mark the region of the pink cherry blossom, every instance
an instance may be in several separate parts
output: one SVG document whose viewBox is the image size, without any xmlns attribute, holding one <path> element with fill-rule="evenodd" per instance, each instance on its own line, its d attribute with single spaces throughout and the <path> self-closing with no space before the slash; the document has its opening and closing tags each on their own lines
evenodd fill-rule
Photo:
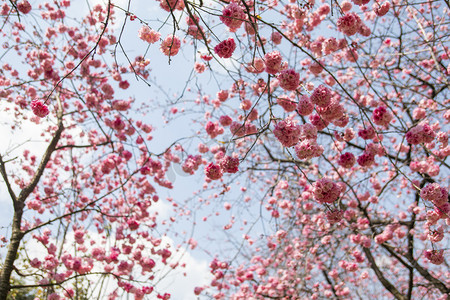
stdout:
<svg viewBox="0 0 450 300">
<path fill-rule="evenodd" d="M 280 87 L 287 91 L 292 91 L 296 90 L 300 83 L 300 75 L 292 69 L 289 69 L 281 71 L 277 77 L 280 83 Z"/>
<path fill-rule="evenodd" d="M 168 56 L 173 56 L 177 54 L 178 53 L 181 46 L 181 42 L 179 38 L 176 36 L 172 35 L 168 35 L 163 41 L 161 44 L 160 48 L 163 53 Z"/>
<path fill-rule="evenodd" d="M 373 112 L 372 119 L 375 124 L 378 125 L 386 127 L 389 126 L 389 125 L 393 118 L 393 116 L 391 112 L 387 110 L 385 106 L 379 106 L 381 107 L 377 107 Z"/>
<path fill-rule="evenodd" d="M 49 114 L 49 111 L 47 105 L 46 105 L 40 100 L 36 99 L 31 102 L 31 106 L 33 113 L 37 116 L 41 118 L 43 118 Z"/>
<path fill-rule="evenodd" d="M 293 146 L 299 142 L 300 132 L 300 126 L 295 124 L 294 122 L 288 119 L 281 121 L 276 124 L 274 129 L 273 132 L 275 136 L 280 142 L 284 147 L 289 147 Z"/>
<path fill-rule="evenodd" d="M 338 19 L 337 24 L 338 30 L 349 36 L 356 34 L 359 28 L 362 24 L 362 22 L 360 18 L 356 13 L 352 12 L 351 13 L 347 13 L 343 16 Z"/>
<path fill-rule="evenodd" d="M 314 104 L 311 102 L 309 97 L 305 95 L 301 95 L 299 101 L 297 105 L 297 110 L 300 115 L 305 116 L 310 115 L 314 110 Z"/>
<path fill-rule="evenodd" d="M 205 169 L 205 174 L 209 179 L 213 180 L 217 180 L 221 178 L 223 174 L 221 169 L 220 166 L 212 163 L 211 163 L 206 166 Z"/>
<path fill-rule="evenodd" d="M 228 39 L 221 42 L 217 45 L 214 48 L 215 53 L 220 57 L 223 58 L 230 58 L 236 48 L 236 46 L 235 42 L 233 38 L 228 38 Z"/>
<path fill-rule="evenodd" d="M 328 178 L 327 177 L 323 177 L 315 182 L 313 185 L 313 191 L 315 200 L 316 200 L 321 203 L 332 203 L 337 200 L 340 194 L 340 189 L 337 184 Z"/>
<path fill-rule="evenodd" d="M 264 57 L 265 69 L 266 72 L 273 75 L 277 74 L 281 69 L 282 63 L 282 57 L 279 51 L 274 51 L 272 52 L 266 53 Z"/>
<path fill-rule="evenodd" d="M 320 107 L 325 107 L 329 105 L 330 104 L 332 95 L 330 90 L 325 86 L 321 85 L 315 89 L 314 90 L 310 97 L 310 101 Z"/>
<path fill-rule="evenodd" d="M 222 10 L 222 15 L 220 16 L 220 20 L 227 26 L 228 26 L 231 32 L 233 32 L 237 31 L 242 24 L 245 19 L 246 19 L 246 15 L 244 11 L 241 6 L 240 6 L 235 2 L 233 2 L 228 5 Z"/>
<path fill-rule="evenodd" d="M 32 8 L 30 4 L 27 0 L 21 0 L 16 3 L 17 8 L 20 12 L 24 14 L 28 14 L 31 10 Z"/>
</svg>

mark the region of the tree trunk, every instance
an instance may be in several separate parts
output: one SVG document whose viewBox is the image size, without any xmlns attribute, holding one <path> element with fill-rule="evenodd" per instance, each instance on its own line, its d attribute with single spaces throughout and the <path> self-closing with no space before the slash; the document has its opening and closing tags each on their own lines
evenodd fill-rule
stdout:
<svg viewBox="0 0 450 300">
<path fill-rule="evenodd" d="M 10 280 L 12 271 L 14 267 L 14 263 L 17 257 L 19 247 L 24 234 L 21 230 L 20 226 L 22 218 L 23 212 L 23 202 L 19 202 L 15 210 L 12 228 L 12 232 L 10 242 L 5 260 L 0 275 L 0 300 L 6 300 L 10 289 Z"/>
</svg>

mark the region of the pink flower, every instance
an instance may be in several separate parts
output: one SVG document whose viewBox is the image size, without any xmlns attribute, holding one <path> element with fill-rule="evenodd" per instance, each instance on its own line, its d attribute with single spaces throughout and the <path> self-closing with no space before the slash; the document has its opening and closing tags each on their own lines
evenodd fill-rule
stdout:
<svg viewBox="0 0 450 300">
<path fill-rule="evenodd" d="M 307 123 L 306 123 L 300 126 L 300 128 L 301 133 L 300 134 L 300 139 L 303 140 L 312 140 L 316 141 L 318 132 L 316 127 L 314 125 Z"/>
<path fill-rule="evenodd" d="M 41 118 L 43 118 L 49 114 L 49 112 L 48 107 L 44 104 L 43 104 L 41 100 L 36 100 L 38 99 L 31 101 L 31 106 L 33 113 L 37 116 Z"/>
<path fill-rule="evenodd" d="M 373 139 L 375 136 L 375 131 L 373 127 L 369 125 L 369 126 L 365 128 L 358 131 L 358 136 L 366 140 L 371 139 Z"/>
<path fill-rule="evenodd" d="M 295 151 L 298 158 L 302 160 L 307 160 L 311 159 L 315 157 L 318 157 L 323 154 L 324 148 L 320 145 L 314 140 L 304 140 L 299 143 L 295 145 Z"/>
<path fill-rule="evenodd" d="M 313 191 L 314 197 L 318 202 L 323 203 L 332 203 L 336 200 L 337 200 L 340 194 L 340 187 L 335 183 L 328 178 L 327 177 L 323 177 L 315 182 L 313 185 Z"/>
<path fill-rule="evenodd" d="M 314 104 L 311 102 L 309 97 L 305 95 L 302 95 L 300 98 L 298 103 L 297 106 L 298 113 L 303 116 L 305 116 L 309 115 L 313 112 L 314 108 Z"/>
<path fill-rule="evenodd" d="M 291 120 L 287 119 L 288 120 L 281 121 L 277 123 L 273 132 L 276 137 L 284 147 L 289 147 L 293 146 L 299 142 L 300 132 L 300 126 L 293 123 Z"/>
<path fill-rule="evenodd" d="M 217 94 L 217 99 L 218 97 L 219 101 L 223 102 L 227 100 L 229 95 L 229 92 L 226 90 L 220 90 Z"/>
<path fill-rule="evenodd" d="M 377 16 L 381 17 L 387 14 L 390 8 L 390 2 L 387 1 L 381 4 L 375 3 L 373 5 L 373 9 Z"/>
<path fill-rule="evenodd" d="M 330 90 L 325 86 L 321 85 L 315 89 L 310 97 L 311 102 L 316 105 L 320 107 L 325 107 L 329 105 L 330 104 L 332 95 Z"/>
<path fill-rule="evenodd" d="M 168 35 L 163 41 L 161 44 L 160 48 L 163 53 L 168 56 L 173 56 L 177 54 L 178 53 L 181 46 L 181 42 L 179 38 L 176 36 L 172 35 Z"/>
<path fill-rule="evenodd" d="M 220 160 L 219 165 L 224 173 L 236 173 L 238 170 L 239 164 L 239 160 L 238 158 L 234 158 L 230 156 L 225 156 L 224 158 Z"/>
<path fill-rule="evenodd" d="M 203 290 L 203 288 L 201 287 L 195 287 L 194 290 L 194 294 L 196 295 L 200 295 Z"/>
<path fill-rule="evenodd" d="M 128 89 L 128 88 L 130 85 L 128 81 L 126 80 L 121 81 L 119 83 L 119 87 L 122 89 Z"/>
<path fill-rule="evenodd" d="M 356 160 L 355 156 L 351 153 L 350 152 L 346 152 L 340 156 L 338 160 L 338 164 L 343 167 L 348 169 L 352 167 L 355 164 Z"/>
<path fill-rule="evenodd" d="M 277 78 L 279 80 L 281 88 L 288 91 L 295 91 L 299 85 L 300 83 L 300 75 L 292 69 L 289 69 L 281 71 Z"/>
<path fill-rule="evenodd" d="M 356 13 L 352 12 L 346 14 L 338 19 L 337 24 L 338 30 L 349 36 L 355 35 L 359 28 L 362 24 L 362 22 L 360 18 Z"/>
<path fill-rule="evenodd" d="M 219 165 L 218 165 L 211 163 L 205 168 L 205 174 L 209 179 L 213 180 L 217 180 L 221 178 L 222 176 L 222 171 Z"/>
<path fill-rule="evenodd" d="M 224 116 L 220 116 L 219 121 L 219 123 L 223 126 L 230 126 L 232 123 L 232 118 L 226 115 L 222 115 Z"/>
<path fill-rule="evenodd" d="M 392 121 L 393 117 L 392 113 L 385 108 L 387 107 L 381 106 L 379 107 L 377 107 L 373 112 L 372 119 L 375 124 L 378 125 L 387 127 L 391 121 Z"/>
<path fill-rule="evenodd" d="M 319 116 L 320 115 L 315 114 L 309 116 L 309 119 L 312 125 L 316 126 L 317 130 L 322 130 L 328 126 L 329 124 L 329 122 L 328 122 Z"/>
<path fill-rule="evenodd" d="M 338 48 L 338 44 L 337 40 L 333 37 L 331 38 L 329 38 L 322 42 L 322 50 L 325 55 L 329 54 L 337 50 Z"/>
<path fill-rule="evenodd" d="M 138 32 L 138 35 L 140 39 L 147 42 L 151 44 L 156 43 L 160 38 L 160 33 L 149 28 L 149 27 L 145 25 L 141 27 Z"/>
<path fill-rule="evenodd" d="M 372 153 L 364 151 L 362 155 L 358 157 L 357 161 L 360 166 L 364 167 L 368 167 L 372 166 L 375 162 L 375 155 Z"/>
<path fill-rule="evenodd" d="M 229 39 L 223 41 L 214 47 L 214 50 L 217 55 L 222 58 L 230 58 L 236 48 L 236 46 L 235 42 L 233 38 L 227 38 Z"/>
<path fill-rule="evenodd" d="M 265 71 L 270 74 L 274 75 L 280 71 L 281 70 L 282 62 L 282 57 L 279 51 L 275 51 L 267 53 L 266 52 L 264 59 L 265 67 Z"/>
<path fill-rule="evenodd" d="M 438 265 L 442 264 L 444 262 L 444 258 L 443 254 L 444 250 L 442 249 L 440 250 L 427 250 L 424 252 L 424 256 L 433 264 Z"/>
<path fill-rule="evenodd" d="M 262 73 L 265 69 L 265 64 L 262 58 L 260 58 L 258 57 L 254 59 L 253 62 L 247 64 L 246 70 L 251 73 Z"/>
<path fill-rule="evenodd" d="M 202 159 L 200 155 L 192 156 L 193 155 L 188 155 L 187 159 L 185 161 L 182 166 L 182 170 L 187 173 L 193 175 L 194 173 L 202 163 Z"/>
<path fill-rule="evenodd" d="M 318 63 L 312 63 L 309 67 L 309 69 L 313 74 L 317 76 L 318 75 L 323 71 L 323 66 L 322 68 L 323 63 L 322 65 Z"/>
<path fill-rule="evenodd" d="M 287 112 L 291 112 L 295 110 L 297 106 L 297 103 L 293 101 L 286 95 L 283 95 L 277 98 L 277 104 L 281 106 Z"/>
<path fill-rule="evenodd" d="M 206 69 L 206 65 L 204 63 L 200 62 L 195 62 L 194 67 L 195 71 L 200 74 L 204 72 Z"/>
<path fill-rule="evenodd" d="M 344 213 L 342 210 L 340 210 L 334 209 L 336 210 L 327 211 L 326 215 L 327 219 L 331 225 L 332 225 L 341 221 L 343 217 Z"/>
<path fill-rule="evenodd" d="M 280 44 L 282 40 L 282 36 L 279 32 L 275 31 L 271 34 L 271 39 L 274 44 L 278 45 Z"/>
<path fill-rule="evenodd" d="M 209 120 L 205 126 L 205 129 L 208 134 L 211 138 L 214 138 L 218 136 L 218 135 L 223 133 L 223 128 L 220 127 L 217 122 L 214 123 L 210 121 Z"/>
<path fill-rule="evenodd" d="M 317 107 L 317 111 L 319 114 L 325 121 L 332 122 L 339 119 L 344 116 L 345 111 L 343 106 L 340 104 L 336 98 L 332 98 L 331 101 L 328 106 L 324 107 Z"/>
<path fill-rule="evenodd" d="M 175 9 L 178 10 L 182 10 L 185 8 L 184 1 L 182 0 L 160 0 L 160 7 L 169 12 Z"/>
<path fill-rule="evenodd" d="M 422 143 L 429 143 L 433 141 L 436 136 L 436 135 L 432 128 L 427 124 L 420 125 L 420 124 L 415 127 L 409 130 L 406 135 L 406 139 L 408 143 L 414 145 Z"/>
<path fill-rule="evenodd" d="M 448 202 L 448 193 L 446 189 L 442 187 L 437 183 L 431 183 L 433 184 L 428 184 L 426 187 L 422 188 L 420 195 L 423 199 L 433 202 L 436 206 L 440 207 L 444 205 L 444 204 Z"/>
<path fill-rule="evenodd" d="M 238 136 L 239 137 L 244 136 L 246 133 L 246 129 L 244 125 L 235 121 L 230 124 L 230 132 L 234 135 Z"/>
<path fill-rule="evenodd" d="M 222 16 L 220 16 L 220 20 L 227 26 L 228 26 L 231 32 L 233 32 L 237 31 L 242 24 L 245 19 L 246 19 L 246 15 L 244 11 L 241 6 L 234 2 L 232 2 L 222 10 Z"/>
<path fill-rule="evenodd" d="M 28 14 L 31 10 L 32 8 L 30 4 L 27 0 L 22 0 L 16 4 L 17 8 L 20 12 L 24 14 Z"/>
</svg>

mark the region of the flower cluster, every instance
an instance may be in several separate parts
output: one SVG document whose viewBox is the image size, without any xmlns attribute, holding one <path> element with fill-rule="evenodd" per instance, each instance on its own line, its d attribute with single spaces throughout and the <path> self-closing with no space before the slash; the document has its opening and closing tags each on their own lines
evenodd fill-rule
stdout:
<svg viewBox="0 0 450 300">
<path fill-rule="evenodd" d="M 212 123 L 214 122 L 208 121 L 205 126 L 205 129 L 208 134 L 211 138 L 215 138 L 216 137 L 224 132 L 223 128 L 219 126 L 218 122 Z"/>
<path fill-rule="evenodd" d="M 312 158 L 320 156 L 322 154 L 324 150 L 323 146 L 319 145 L 315 140 L 311 140 L 307 139 L 308 140 L 304 140 L 299 143 L 295 145 L 295 151 L 298 158 L 302 160 L 312 159 Z"/>
<path fill-rule="evenodd" d="M 338 19 L 337 24 L 338 30 L 349 36 L 351 36 L 357 33 L 362 24 L 362 22 L 360 18 L 356 13 L 352 12 L 346 14 Z"/>
<path fill-rule="evenodd" d="M 224 40 L 214 47 L 214 50 L 217 55 L 222 58 L 230 58 L 236 48 L 236 46 L 235 42 L 233 38 L 229 38 L 225 40 Z"/>
<path fill-rule="evenodd" d="M 399 229 L 400 225 L 397 223 L 393 224 L 391 224 L 387 225 L 383 232 L 375 237 L 374 239 L 377 244 L 382 244 L 387 241 L 392 240 L 394 236 L 394 232 L 398 229 Z"/>
<path fill-rule="evenodd" d="M 220 16 L 220 20 L 227 26 L 228 26 L 231 32 L 236 32 L 238 28 L 239 29 L 246 17 L 246 15 L 244 11 L 241 6 L 234 2 L 232 2 L 222 10 L 222 16 Z"/>
<path fill-rule="evenodd" d="M 372 119 L 375 124 L 378 125 L 387 127 L 391 121 L 392 121 L 393 117 L 392 113 L 387 110 L 386 107 L 382 106 L 378 107 L 373 111 Z"/>
<path fill-rule="evenodd" d="M 185 8 L 184 1 L 182 0 L 160 0 L 160 7 L 166 11 L 169 12 L 174 10 L 174 9 L 178 10 L 182 10 Z"/>
<path fill-rule="evenodd" d="M 381 4 L 375 3 L 373 5 L 373 10 L 378 17 L 381 17 L 387 14 L 390 8 L 390 2 L 387 1 Z"/>
<path fill-rule="evenodd" d="M 257 129 L 255 125 L 250 123 L 240 124 L 242 123 L 236 122 L 235 121 L 230 124 L 230 132 L 234 135 L 240 137 L 249 134 L 253 134 L 257 132 Z"/>
<path fill-rule="evenodd" d="M 436 205 L 438 207 L 444 206 L 448 201 L 448 191 L 437 183 L 433 183 L 428 185 L 421 190 L 420 196 L 424 199 L 429 201 Z"/>
<path fill-rule="evenodd" d="M 375 154 L 371 152 L 367 151 L 364 151 L 362 155 L 360 155 L 357 159 L 358 164 L 363 167 L 368 167 L 372 166 L 375 162 Z"/>
<path fill-rule="evenodd" d="M 320 107 L 325 107 L 329 105 L 330 104 L 332 95 L 330 90 L 325 86 L 323 85 L 318 86 L 320 87 L 315 88 L 311 96 L 310 97 L 311 102 L 316 105 Z"/>
<path fill-rule="evenodd" d="M 215 164 L 211 162 L 208 166 L 205 167 L 205 174 L 209 179 L 213 180 L 217 180 L 221 178 L 223 174 L 221 169 L 220 166 Z"/>
<path fill-rule="evenodd" d="M 318 106 L 317 111 L 322 118 L 326 121 L 331 122 L 335 120 L 337 120 L 343 117 L 345 113 L 345 109 L 344 108 L 339 102 L 337 98 L 332 98 L 329 104 L 325 107 L 319 107 Z"/>
<path fill-rule="evenodd" d="M 147 42 L 151 44 L 156 43 L 160 38 L 160 33 L 149 28 L 149 27 L 145 25 L 141 27 L 138 32 L 138 35 L 140 39 Z"/>
<path fill-rule="evenodd" d="M 193 175 L 194 173 L 202 163 L 202 159 L 200 155 L 196 155 L 196 156 L 189 155 L 185 161 L 182 166 L 182 170 L 187 173 Z"/>
<path fill-rule="evenodd" d="M 281 71 L 277 78 L 279 81 L 281 89 L 282 88 L 287 91 L 295 91 L 299 85 L 300 83 L 300 77 L 299 73 L 295 72 L 296 71 L 292 69 L 289 69 Z"/>
<path fill-rule="evenodd" d="M 315 182 L 313 185 L 313 193 L 315 200 L 316 200 L 321 203 L 332 203 L 336 200 L 337 200 L 340 194 L 340 189 L 339 185 L 335 183 L 328 178 L 327 177 L 323 177 Z"/>
<path fill-rule="evenodd" d="M 284 147 L 289 147 L 293 146 L 299 142 L 300 132 L 300 126 L 295 124 L 292 120 L 287 119 L 277 123 L 273 132 L 276 137 L 281 143 Z"/>
<path fill-rule="evenodd" d="M 266 72 L 273 75 L 277 74 L 281 69 L 282 67 L 282 57 L 279 51 L 274 51 L 272 52 L 266 53 L 264 57 L 265 69 Z"/>
<path fill-rule="evenodd" d="M 309 97 L 305 95 L 302 95 L 299 100 L 298 104 L 297 105 L 297 110 L 300 115 L 305 116 L 309 115 L 313 112 L 314 108 L 314 104 L 311 102 Z"/>
<path fill-rule="evenodd" d="M 181 46 L 181 42 L 179 38 L 176 36 L 172 35 L 168 35 L 163 41 L 161 44 L 160 48 L 163 53 L 168 56 L 173 56 L 177 54 L 178 53 Z"/>
<path fill-rule="evenodd" d="M 19 11 L 24 14 L 28 14 L 31 10 L 32 8 L 30 4 L 27 0 L 23 0 L 16 3 L 16 6 Z"/>
<path fill-rule="evenodd" d="M 326 212 L 326 217 L 329 223 L 332 225 L 341 221 L 343 217 L 344 214 L 345 213 L 341 210 L 334 209 L 336 210 L 331 210 Z"/>
<path fill-rule="evenodd" d="M 40 100 L 36 100 L 38 99 L 31 101 L 31 106 L 33 113 L 37 116 L 41 118 L 43 118 L 49 114 L 49 111 L 47 106 Z"/>
<path fill-rule="evenodd" d="M 442 249 L 440 250 L 426 250 L 424 253 L 425 258 L 426 258 L 432 263 L 436 265 L 439 265 L 443 263 L 444 262 L 444 258 L 443 254 L 444 250 Z"/>
<path fill-rule="evenodd" d="M 292 100 L 286 95 L 282 95 L 277 98 L 277 104 L 281 106 L 286 112 L 291 112 L 295 110 L 297 106 L 297 103 Z"/>
<path fill-rule="evenodd" d="M 406 134 L 406 139 L 409 144 L 416 145 L 422 143 L 429 143 L 433 141 L 436 136 L 436 135 L 432 128 L 427 124 L 420 125 L 420 124 L 410 129 Z"/>
<path fill-rule="evenodd" d="M 309 118 L 310 122 L 315 126 L 316 126 L 317 130 L 322 130 L 328 126 L 329 124 L 330 123 L 319 116 L 320 115 L 315 114 L 314 115 L 310 115 Z"/>
<path fill-rule="evenodd" d="M 234 158 L 230 156 L 225 156 L 219 161 L 219 165 L 224 173 L 236 173 L 238 170 L 239 164 L 239 160 L 238 158 Z"/>
<path fill-rule="evenodd" d="M 355 164 L 356 160 L 355 156 L 351 153 L 349 152 L 347 152 L 341 155 L 340 156 L 338 160 L 338 164 L 344 168 L 350 169 L 348 168 L 350 168 Z"/>
<path fill-rule="evenodd" d="M 376 133 L 374 129 L 371 125 L 367 125 L 365 128 L 358 131 L 358 136 L 366 140 L 374 138 Z"/>
</svg>

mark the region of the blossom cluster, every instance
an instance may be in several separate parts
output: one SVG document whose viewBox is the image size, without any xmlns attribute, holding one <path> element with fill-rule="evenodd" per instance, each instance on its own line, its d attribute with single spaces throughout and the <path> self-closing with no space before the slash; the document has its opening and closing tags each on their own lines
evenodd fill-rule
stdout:
<svg viewBox="0 0 450 300">
<path fill-rule="evenodd" d="M 168 35 L 163 41 L 161 44 L 160 48 L 163 53 L 167 56 L 173 56 L 177 54 L 178 53 L 181 46 L 181 42 L 179 38 L 176 36 L 172 35 Z"/>
<path fill-rule="evenodd" d="M 225 40 L 224 40 L 214 47 L 214 50 L 217 55 L 222 58 L 230 58 L 236 48 L 236 46 L 235 42 L 233 38 L 229 38 Z"/>
<path fill-rule="evenodd" d="M 315 182 L 313 185 L 313 193 L 315 200 L 316 200 L 321 203 L 332 203 L 336 200 L 337 200 L 340 194 L 341 190 L 339 185 L 328 178 L 327 177 L 323 177 Z"/>
<path fill-rule="evenodd" d="M 424 125 L 419 124 L 411 129 L 406 133 L 406 139 L 409 144 L 415 145 L 423 143 L 429 143 L 433 141 L 436 136 L 436 135 L 432 128 L 427 124 L 422 124 Z"/>
<path fill-rule="evenodd" d="M 34 114 L 39 117 L 42 118 L 43 118 L 49 114 L 49 111 L 47 105 L 46 105 L 40 100 L 36 100 L 38 99 L 31 101 L 31 108 Z"/>
<path fill-rule="evenodd" d="M 156 43 L 160 38 L 160 33 L 152 29 L 145 25 L 144 25 L 139 29 L 138 33 L 138 37 L 142 40 L 147 42 L 151 44 Z"/>
<path fill-rule="evenodd" d="M 273 131 L 273 132 L 276 137 L 284 147 L 291 147 L 297 144 L 299 141 L 301 131 L 300 130 L 300 126 L 295 124 L 295 122 L 289 119 L 287 119 L 277 123 Z"/>
<path fill-rule="evenodd" d="M 231 2 L 230 4 L 225 7 L 222 11 L 222 15 L 220 16 L 220 20 L 227 26 L 228 26 L 230 31 L 233 32 L 237 31 L 237 29 L 239 29 L 246 18 L 246 15 L 244 11 L 241 6 L 240 6 L 235 2 Z"/>
</svg>

